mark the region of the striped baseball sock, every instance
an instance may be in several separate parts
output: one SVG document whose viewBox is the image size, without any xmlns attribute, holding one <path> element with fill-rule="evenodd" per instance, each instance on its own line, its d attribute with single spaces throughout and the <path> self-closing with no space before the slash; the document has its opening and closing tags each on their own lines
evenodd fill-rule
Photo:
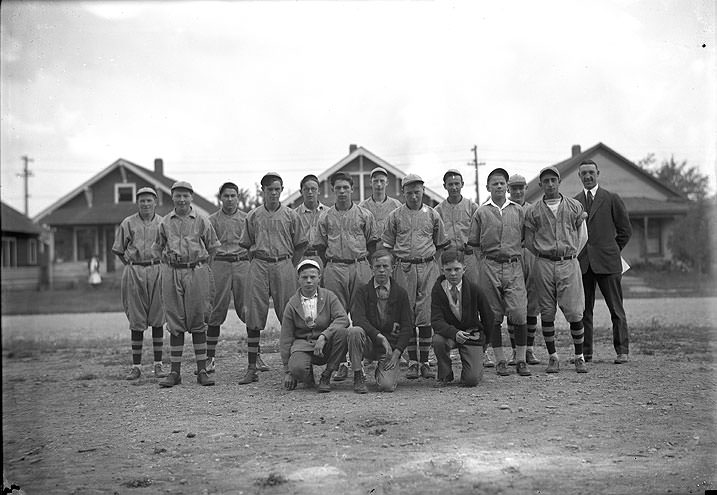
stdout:
<svg viewBox="0 0 717 495">
<path fill-rule="evenodd" d="M 192 338 L 195 355 L 196 363 L 198 372 L 204 370 L 206 366 L 206 359 L 207 341 L 206 332 L 203 331 L 201 332 L 192 333 Z"/>
<path fill-rule="evenodd" d="M 141 360 L 143 343 L 143 331 L 131 331 L 131 341 L 132 357 L 132 361 L 134 366 L 138 366 L 141 364 Z"/>
<path fill-rule="evenodd" d="M 179 335 L 170 334 L 170 354 L 171 372 L 175 372 L 179 374 L 181 369 L 181 365 L 183 349 L 185 340 L 184 333 L 177 334 Z"/>
<path fill-rule="evenodd" d="M 248 357 L 248 361 L 249 367 L 256 367 L 256 362 L 259 349 L 260 334 L 260 330 L 251 330 L 247 329 L 247 339 Z"/>
<path fill-rule="evenodd" d="M 163 326 L 152 326 L 152 339 L 153 345 L 154 363 L 161 363 L 163 355 Z"/>
<path fill-rule="evenodd" d="M 418 342 L 420 362 L 423 363 L 427 363 L 430 349 L 432 341 L 432 328 L 429 324 L 429 326 L 418 326 Z"/>
<path fill-rule="evenodd" d="M 418 360 L 418 340 L 415 327 L 414 326 L 411 334 L 407 348 L 408 355 L 409 359 L 409 362 L 413 362 Z"/>
<path fill-rule="evenodd" d="M 575 322 L 570 322 L 570 329 L 573 340 L 575 352 L 575 356 L 578 357 L 583 355 L 584 330 L 582 320 Z"/>
<path fill-rule="evenodd" d="M 549 321 L 541 320 L 542 330 L 543 335 L 547 350 L 550 355 L 556 354 L 555 338 L 555 334 L 554 321 Z"/>
<path fill-rule="evenodd" d="M 533 349 L 535 337 L 537 329 L 537 316 L 527 316 L 527 348 L 532 350 Z"/>
<path fill-rule="evenodd" d="M 525 324 L 521 324 L 519 325 L 515 325 L 515 332 L 516 354 L 516 362 L 524 362 L 526 359 L 526 348 L 527 330 Z"/>
<path fill-rule="evenodd" d="M 209 325 L 207 331 L 206 335 L 207 351 L 207 357 L 211 358 L 215 357 L 216 348 L 217 344 L 220 334 L 220 326 L 215 326 Z"/>
</svg>

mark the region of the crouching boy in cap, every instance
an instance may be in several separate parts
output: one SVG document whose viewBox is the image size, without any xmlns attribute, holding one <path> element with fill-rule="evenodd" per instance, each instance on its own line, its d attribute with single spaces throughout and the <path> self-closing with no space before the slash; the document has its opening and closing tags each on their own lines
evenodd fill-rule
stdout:
<svg viewBox="0 0 717 495">
<path fill-rule="evenodd" d="M 364 358 L 378 361 L 375 374 L 378 391 L 385 392 L 393 392 L 397 386 L 400 358 L 407 345 L 414 329 L 412 312 L 407 292 L 390 277 L 393 270 L 393 256 L 388 250 L 380 249 L 371 255 L 371 267 L 373 276 L 369 282 L 359 287 L 353 301 L 351 313 L 354 326 L 348 329 L 348 350 L 354 373 L 354 391 L 361 394 L 367 391 L 362 363 Z"/>
<path fill-rule="evenodd" d="M 458 347 L 462 366 L 460 383 L 465 386 L 476 386 L 483 374 L 482 358 L 483 352 L 482 346 L 485 339 L 485 328 L 490 329 L 494 321 L 493 313 L 488 302 L 479 289 L 477 284 L 467 277 L 463 253 L 450 249 L 441 254 L 442 274 L 433 286 L 431 298 L 431 321 L 434 331 L 433 344 L 438 364 L 438 378 L 435 387 L 442 387 L 451 383 L 454 379 L 450 354 L 451 349 Z"/>
<path fill-rule="evenodd" d="M 299 263 L 297 268 L 299 289 L 289 300 L 283 313 L 280 340 L 280 352 L 285 374 L 284 385 L 287 390 L 294 390 L 299 381 L 304 383 L 306 387 L 313 387 L 314 383 L 313 365 L 327 365 L 321 375 L 318 392 L 331 392 L 330 382 L 331 376 L 346 353 L 346 329 L 348 325 L 348 317 L 342 305 L 335 294 L 328 290 L 320 287 L 321 271 L 319 263 L 310 259 L 305 259 Z"/>
</svg>

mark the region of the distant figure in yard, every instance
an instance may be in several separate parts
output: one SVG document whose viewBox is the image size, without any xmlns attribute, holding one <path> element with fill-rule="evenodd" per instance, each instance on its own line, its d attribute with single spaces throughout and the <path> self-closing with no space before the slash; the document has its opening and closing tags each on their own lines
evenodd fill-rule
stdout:
<svg viewBox="0 0 717 495">
<path fill-rule="evenodd" d="M 166 376 L 162 368 L 162 358 L 164 314 L 160 292 L 161 284 L 159 258 L 153 254 L 152 245 L 156 239 L 162 217 L 155 213 L 157 202 L 157 193 L 151 187 L 143 187 L 135 194 L 139 212 L 124 219 L 117 230 L 112 251 L 124 265 L 121 281 L 121 298 L 123 307 L 128 320 L 131 333 L 132 366 L 126 380 L 137 380 L 141 375 L 141 362 L 144 331 L 151 325 L 154 356 L 154 376 L 161 378 Z"/>
<path fill-rule="evenodd" d="M 299 288 L 285 306 L 281 323 L 280 352 L 285 374 L 284 385 L 287 390 L 294 390 L 298 382 L 303 382 L 306 388 L 312 388 L 315 384 L 313 365 L 327 365 L 320 377 L 318 392 L 326 393 L 331 391 L 330 382 L 332 373 L 338 368 L 339 363 L 346 353 L 346 329 L 348 325 L 348 318 L 343 306 L 336 295 L 329 290 L 319 287 L 321 276 L 320 263 L 311 259 L 305 259 L 299 263 L 297 268 Z"/>
<path fill-rule="evenodd" d="M 93 254 L 91 258 L 88 261 L 88 270 L 89 272 L 88 283 L 94 288 L 98 287 L 102 282 L 101 276 L 99 271 L 100 269 L 100 263 L 99 258 L 97 254 Z"/>
</svg>

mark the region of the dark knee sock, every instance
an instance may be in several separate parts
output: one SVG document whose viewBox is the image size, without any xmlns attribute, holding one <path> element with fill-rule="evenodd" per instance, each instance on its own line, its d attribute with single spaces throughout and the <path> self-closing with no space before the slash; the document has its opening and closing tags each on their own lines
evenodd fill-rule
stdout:
<svg viewBox="0 0 717 495">
<path fill-rule="evenodd" d="M 554 321 L 548 321 L 542 320 L 541 322 L 543 335 L 547 350 L 549 354 L 556 354 L 555 338 L 555 334 Z"/>
<path fill-rule="evenodd" d="M 173 372 L 180 373 L 181 367 L 182 356 L 185 338 L 183 332 L 178 335 L 170 334 L 170 353 L 171 371 Z"/>
<path fill-rule="evenodd" d="M 416 328 L 414 327 L 411 332 L 411 334 L 407 348 L 408 356 L 410 361 L 418 361 L 418 340 L 416 332 Z"/>
<path fill-rule="evenodd" d="M 197 370 L 198 371 L 204 370 L 206 366 L 206 332 L 202 332 L 192 333 L 192 338 L 195 355 Z"/>
<path fill-rule="evenodd" d="M 141 360 L 143 343 L 143 331 L 131 331 L 131 339 L 132 359 L 133 365 L 137 365 L 141 364 Z"/>
<path fill-rule="evenodd" d="M 220 326 L 208 326 L 207 333 L 207 357 L 211 358 L 215 357 L 215 352 L 217 344 L 220 334 Z"/>
<path fill-rule="evenodd" d="M 152 328 L 152 338 L 153 346 L 154 362 L 161 362 L 163 355 L 163 326 L 157 326 Z"/>
<path fill-rule="evenodd" d="M 428 362 L 428 357 L 430 348 L 432 341 L 432 326 L 422 326 L 418 328 L 418 332 L 419 360 L 422 364 Z"/>
<path fill-rule="evenodd" d="M 516 350 L 515 349 L 516 345 L 515 336 L 515 327 L 514 323 L 509 320 L 508 320 L 507 324 L 509 337 L 512 349 Z"/>
<path fill-rule="evenodd" d="M 583 354 L 584 330 L 582 320 L 577 322 L 571 322 L 570 325 L 571 337 L 572 335 L 575 351 L 575 355 L 578 356 Z"/>
<path fill-rule="evenodd" d="M 260 330 L 251 330 L 247 329 L 247 336 L 248 358 L 248 363 L 250 367 L 256 367 L 256 363 L 257 357 L 259 350 Z"/>
<path fill-rule="evenodd" d="M 537 328 L 537 316 L 527 316 L 527 346 L 531 348 L 534 344 L 535 336 Z"/>
</svg>

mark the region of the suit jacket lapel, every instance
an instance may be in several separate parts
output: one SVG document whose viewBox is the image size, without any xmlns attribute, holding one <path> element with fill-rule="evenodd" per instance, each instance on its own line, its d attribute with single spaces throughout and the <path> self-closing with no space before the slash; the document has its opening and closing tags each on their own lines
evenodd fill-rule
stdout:
<svg viewBox="0 0 717 495">
<path fill-rule="evenodd" d="M 318 288 L 317 307 L 317 318 L 319 317 L 318 316 L 322 311 L 326 303 L 326 295 L 325 291 L 320 288 Z"/>
<path fill-rule="evenodd" d="M 594 197 L 591 209 L 588 217 L 588 221 L 591 221 L 594 217 L 596 212 L 600 206 L 604 203 L 605 199 L 605 192 L 602 188 L 598 188 L 598 190 Z M 583 196 L 584 199 L 584 193 Z"/>
</svg>

